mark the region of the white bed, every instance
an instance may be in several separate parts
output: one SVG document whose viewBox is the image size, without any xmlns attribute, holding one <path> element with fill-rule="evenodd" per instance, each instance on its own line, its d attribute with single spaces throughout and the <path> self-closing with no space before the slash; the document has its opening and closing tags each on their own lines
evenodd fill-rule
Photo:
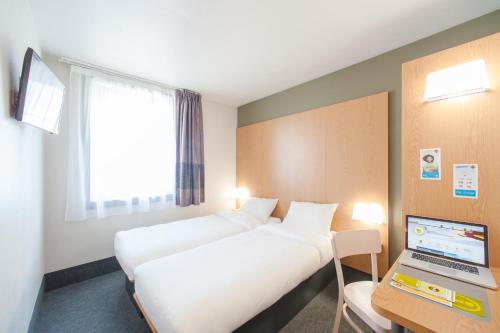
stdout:
<svg viewBox="0 0 500 333">
<path fill-rule="evenodd" d="M 269 218 L 266 222 L 243 211 L 230 212 L 189 219 L 168 223 L 122 231 L 116 234 L 114 244 L 116 258 L 130 281 L 134 281 L 134 269 L 145 262 L 190 249 L 226 237 L 250 230 L 267 222 L 281 222 L 279 218 Z"/>
<path fill-rule="evenodd" d="M 332 260 L 331 235 L 328 230 L 328 235 L 308 231 L 291 224 L 268 224 L 247 232 L 207 244 L 194 249 L 151 261 L 137 267 L 135 271 L 135 287 L 136 297 L 147 318 L 158 332 L 194 333 L 199 332 L 231 332 L 274 303 L 280 298 Z"/>
</svg>

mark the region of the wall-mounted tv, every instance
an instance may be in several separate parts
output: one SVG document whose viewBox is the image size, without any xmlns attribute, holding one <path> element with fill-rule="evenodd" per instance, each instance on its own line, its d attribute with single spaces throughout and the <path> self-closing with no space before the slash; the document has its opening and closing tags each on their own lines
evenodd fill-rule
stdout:
<svg viewBox="0 0 500 333">
<path fill-rule="evenodd" d="M 18 120 L 43 129 L 58 135 L 60 118 L 63 102 L 65 87 L 61 82 L 36 53 L 33 49 L 28 48 L 25 55 L 20 82 L 15 118 Z"/>
</svg>

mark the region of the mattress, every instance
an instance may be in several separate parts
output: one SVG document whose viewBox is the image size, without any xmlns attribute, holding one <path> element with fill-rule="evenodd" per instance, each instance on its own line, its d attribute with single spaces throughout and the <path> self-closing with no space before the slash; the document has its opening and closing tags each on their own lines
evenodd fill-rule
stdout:
<svg viewBox="0 0 500 333">
<path fill-rule="evenodd" d="M 137 267 L 135 271 L 135 293 L 144 311 L 158 332 L 194 333 L 199 332 L 231 332 L 270 306 L 303 281 L 312 275 L 333 258 L 331 238 L 315 234 L 305 234 L 281 224 L 260 226 L 251 231 L 217 241 L 191 250 L 148 262 Z"/>
<path fill-rule="evenodd" d="M 134 281 L 134 269 L 138 266 L 148 261 L 170 255 L 178 252 L 183 251 L 226 237 L 250 230 L 264 223 L 260 220 L 244 212 L 237 211 L 212 215 L 145 227 L 137 228 L 119 232 L 115 235 L 114 246 L 116 258 L 129 279 Z M 275 220 L 280 221 L 278 218 L 270 218 Z"/>
</svg>

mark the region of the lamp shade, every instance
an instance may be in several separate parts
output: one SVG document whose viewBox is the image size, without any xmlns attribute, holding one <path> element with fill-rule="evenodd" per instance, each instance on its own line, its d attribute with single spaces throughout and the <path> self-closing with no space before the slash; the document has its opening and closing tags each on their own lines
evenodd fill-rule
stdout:
<svg viewBox="0 0 500 333">
<path fill-rule="evenodd" d="M 355 202 L 353 209 L 352 219 L 375 224 L 383 224 L 384 220 L 384 210 L 382 206 L 378 204 L 374 203 L 367 203 Z"/>
<path fill-rule="evenodd" d="M 443 99 L 455 97 L 468 94 L 483 92 L 489 89 L 490 85 L 486 64 L 483 59 L 477 60 L 429 73 L 426 80 L 424 99 L 427 102 Z"/>
<path fill-rule="evenodd" d="M 235 198 L 241 201 L 244 201 L 249 198 L 249 191 L 247 188 L 241 187 L 239 187 L 234 189 L 233 194 L 234 198 Z"/>
</svg>

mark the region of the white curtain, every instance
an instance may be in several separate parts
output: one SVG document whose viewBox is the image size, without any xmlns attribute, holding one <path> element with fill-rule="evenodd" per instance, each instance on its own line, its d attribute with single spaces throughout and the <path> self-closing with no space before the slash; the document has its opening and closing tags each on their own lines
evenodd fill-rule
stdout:
<svg viewBox="0 0 500 333">
<path fill-rule="evenodd" d="M 70 77 L 69 112 L 70 113 L 67 192 L 66 221 L 79 221 L 91 218 L 101 218 L 112 215 L 129 214 L 139 211 L 146 211 L 171 205 L 175 188 L 175 117 L 173 92 L 133 81 L 112 77 L 96 72 L 72 66 Z"/>
</svg>

